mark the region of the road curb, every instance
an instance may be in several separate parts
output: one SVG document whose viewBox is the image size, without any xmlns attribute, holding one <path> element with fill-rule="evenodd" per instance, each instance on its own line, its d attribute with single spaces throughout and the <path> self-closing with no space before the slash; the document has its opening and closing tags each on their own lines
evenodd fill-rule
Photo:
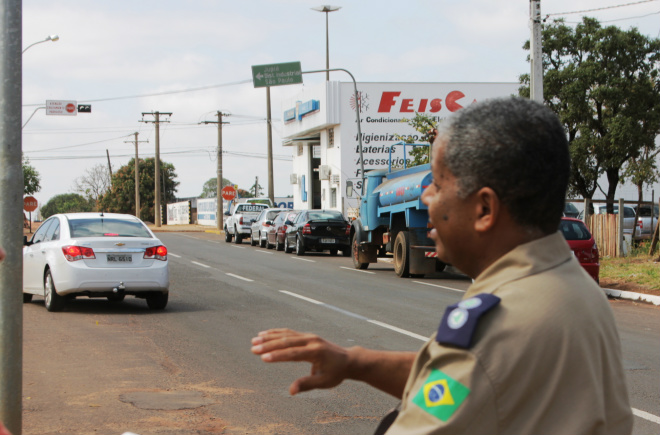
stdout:
<svg viewBox="0 0 660 435">
<path fill-rule="evenodd" d="M 614 298 L 618 298 L 627 300 L 650 303 L 657 306 L 660 306 L 660 296 L 657 296 L 639 293 L 627 291 L 613 289 L 609 289 L 603 288 L 603 291 L 609 296 Z"/>
</svg>

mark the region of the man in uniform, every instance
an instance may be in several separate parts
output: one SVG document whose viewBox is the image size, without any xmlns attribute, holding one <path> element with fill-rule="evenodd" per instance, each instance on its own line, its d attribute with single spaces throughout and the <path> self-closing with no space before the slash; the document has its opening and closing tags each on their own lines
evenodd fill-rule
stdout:
<svg viewBox="0 0 660 435">
<path fill-rule="evenodd" d="M 316 388 L 331 388 L 346 379 L 360 380 L 402 399 L 401 408 L 386 434 L 519 435 L 620 435 L 632 433 L 632 416 L 622 364 L 620 343 L 611 309 L 601 289 L 574 258 L 558 228 L 564 205 L 570 166 L 566 136 L 556 116 L 543 105 L 525 99 L 511 98 L 477 103 L 455 114 L 435 140 L 432 155 L 433 184 L 426 189 L 421 200 L 428 206 L 438 257 L 475 279 L 461 301 L 447 308 L 437 331 L 417 354 L 375 351 L 358 347 L 342 348 L 314 335 L 283 329 L 264 331 L 252 340 L 252 351 L 266 361 L 311 361 L 313 372 L 290 385 L 291 394 Z"/>
</svg>

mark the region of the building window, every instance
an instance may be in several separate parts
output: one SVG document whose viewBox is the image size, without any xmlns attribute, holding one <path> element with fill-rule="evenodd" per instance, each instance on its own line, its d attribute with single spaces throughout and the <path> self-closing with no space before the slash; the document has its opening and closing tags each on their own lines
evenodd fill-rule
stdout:
<svg viewBox="0 0 660 435">
<path fill-rule="evenodd" d="M 328 129 L 328 137 L 327 148 L 333 148 L 334 146 L 334 130 L 335 129 L 332 128 Z"/>
<path fill-rule="evenodd" d="M 335 188 L 331 188 L 331 205 L 330 203 L 331 208 L 336 208 L 337 206 L 337 189 Z"/>
</svg>

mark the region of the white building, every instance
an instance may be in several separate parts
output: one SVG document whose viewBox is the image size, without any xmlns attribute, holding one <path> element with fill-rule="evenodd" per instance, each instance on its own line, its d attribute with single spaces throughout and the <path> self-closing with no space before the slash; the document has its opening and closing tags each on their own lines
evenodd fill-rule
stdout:
<svg viewBox="0 0 660 435">
<path fill-rule="evenodd" d="M 400 141 L 396 135 L 418 137 L 419 133 L 403 120 L 413 118 L 416 112 L 436 116 L 438 121 L 447 117 L 457 110 L 474 102 L 490 98 L 517 95 L 519 84 L 515 83 L 357 83 L 357 99 L 353 83 L 332 81 L 311 87 L 282 102 L 284 146 L 292 146 L 293 166 L 290 181 L 293 185 L 294 209 L 336 209 L 348 216 L 354 216 L 359 205 L 358 195 L 361 190 L 362 177 L 361 170 L 387 168 L 391 153 L 394 166 L 402 164 L 403 146 L 391 146 Z M 361 120 L 362 159 L 360 155 L 356 106 L 359 105 Z M 349 179 L 353 182 L 355 193 L 350 197 L 346 197 L 346 183 Z"/>
</svg>

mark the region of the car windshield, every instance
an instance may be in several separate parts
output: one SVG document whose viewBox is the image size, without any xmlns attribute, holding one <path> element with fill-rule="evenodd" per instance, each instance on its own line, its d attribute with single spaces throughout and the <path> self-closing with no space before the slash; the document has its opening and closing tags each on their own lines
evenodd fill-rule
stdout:
<svg viewBox="0 0 660 435">
<path fill-rule="evenodd" d="M 137 237 L 152 238 L 152 236 L 142 222 L 136 221 L 99 217 L 98 218 L 75 219 L 69 220 L 69 227 L 72 238 L 91 237 Z"/>
<path fill-rule="evenodd" d="M 585 225 L 580 221 L 562 220 L 560 224 L 560 229 L 566 240 L 588 240 L 592 237 Z"/>
<path fill-rule="evenodd" d="M 326 211 L 322 211 L 324 212 L 318 211 L 320 212 L 309 212 L 309 220 L 339 220 L 344 221 L 342 214 L 340 212 Z"/>
</svg>

